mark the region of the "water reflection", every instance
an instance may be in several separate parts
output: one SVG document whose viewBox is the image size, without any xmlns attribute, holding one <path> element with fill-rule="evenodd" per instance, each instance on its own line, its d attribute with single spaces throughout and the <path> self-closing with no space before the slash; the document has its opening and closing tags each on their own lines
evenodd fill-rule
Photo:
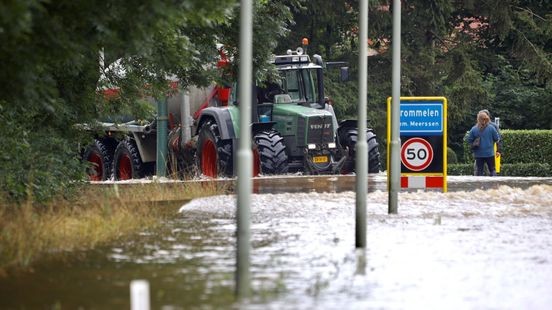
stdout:
<svg viewBox="0 0 552 310">
<path fill-rule="evenodd" d="M 33 270 L 0 279 L 0 308 L 129 308 L 129 284 L 132 279 L 147 279 L 150 284 L 153 309 L 227 308 L 232 307 L 257 309 L 414 308 L 513 308 L 545 309 L 552 305 L 552 207 L 552 185 L 509 186 L 471 178 L 462 183 L 485 183 L 486 189 L 455 190 L 448 193 L 432 192 L 404 192 L 399 195 L 399 215 L 387 215 L 387 192 L 376 189 L 368 194 L 368 249 L 359 252 L 354 249 L 354 218 L 355 196 L 354 192 L 316 193 L 288 193 L 253 195 L 251 219 L 251 271 L 254 296 L 243 304 L 234 304 L 233 294 L 235 255 L 235 198 L 229 195 L 194 200 L 183 207 L 181 212 L 156 231 L 145 231 L 133 239 L 78 255 L 43 262 Z M 440 224 L 434 222 L 438 216 Z"/>
</svg>

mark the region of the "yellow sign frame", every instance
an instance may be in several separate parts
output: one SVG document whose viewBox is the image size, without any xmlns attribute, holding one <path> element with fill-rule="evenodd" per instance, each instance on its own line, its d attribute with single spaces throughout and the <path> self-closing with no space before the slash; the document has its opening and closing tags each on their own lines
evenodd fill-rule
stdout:
<svg viewBox="0 0 552 310">
<path fill-rule="evenodd" d="M 443 176 L 443 192 L 447 192 L 448 188 L 447 183 L 447 137 L 447 117 L 448 119 L 447 110 L 448 112 L 447 103 L 447 98 L 440 96 L 424 96 L 420 97 L 404 96 L 406 97 L 401 96 L 399 102 L 408 101 L 442 101 L 443 105 L 443 173 L 401 173 L 401 177 L 406 176 Z M 387 171 L 389 171 L 390 153 L 391 127 L 391 113 L 392 97 L 388 97 L 387 100 L 387 160 L 386 165 Z"/>
</svg>

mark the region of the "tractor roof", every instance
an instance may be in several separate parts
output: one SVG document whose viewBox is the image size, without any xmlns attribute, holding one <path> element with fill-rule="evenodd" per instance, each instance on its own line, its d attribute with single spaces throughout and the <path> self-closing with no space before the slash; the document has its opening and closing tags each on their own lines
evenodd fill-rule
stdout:
<svg viewBox="0 0 552 310">
<path fill-rule="evenodd" d="M 273 63 L 279 67 L 279 69 L 296 69 L 301 68 L 310 69 L 321 68 L 321 66 L 315 64 L 310 61 L 310 57 L 307 55 L 276 55 L 273 59 Z"/>
<path fill-rule="evenodd" d="M 273 59 L 274 64 L 278 65 L 287 64 L 306 64 L 310 63 L 310 57 L 307 55 L 276 55 L 278 56 L 274 56 L 274 61 Z"/>
</svg>

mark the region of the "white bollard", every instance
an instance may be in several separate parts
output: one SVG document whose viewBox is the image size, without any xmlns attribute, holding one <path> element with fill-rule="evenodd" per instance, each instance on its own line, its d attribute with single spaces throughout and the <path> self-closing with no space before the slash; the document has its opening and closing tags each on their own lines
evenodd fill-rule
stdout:
<svg viewBox="0 0 552 310">
<path fill-rule="evenodd" d="M 150 302 L 149 285 L 148 281 L 144 280 L 133 280 L 130 285 L 131 295 L 131 310 L 150 310 Z"/>
</svg>

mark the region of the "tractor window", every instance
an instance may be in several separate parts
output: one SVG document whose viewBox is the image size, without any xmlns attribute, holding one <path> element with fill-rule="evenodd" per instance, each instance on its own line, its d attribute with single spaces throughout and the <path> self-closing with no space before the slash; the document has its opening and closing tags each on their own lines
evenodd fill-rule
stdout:
<svg viewBox="0 0 552 310">
<path fill-rule="evenodd" d="M 305 103 L 305 102 L 312 103 L 316 102 L 317 94 L 315 80 L 314 80 L 310 70 L 303 69 L 301 70 L 286 70 L 281 72 L 282 84 L 283 88 L 290 96 L 293 102 L 298 103 L 298 102 Z"/>
<path fill-rule="evenodd" d="M 303 73 L 303 77 L 305 88 L 305 93 L 307 100 L 307 102 L 312 103 L 316 102 L 318 97 L 317 89 L 316 84 L 317 86 L 316 74 L 312 74 L 312 70 L 303 70 L 302 73 Z"/>
<path fill-rule="evenodd" d="M 283 79 L 282 83 L 286 91 L 290 96 L 292 100 L 292 101 L 296 102 L 300 101 L 301 98 L 300 85 L 299 79 L 300 77 L 297 70 L 286 70 L 288 71 L 283 71 L 282 78 Z"/>
</svg>

